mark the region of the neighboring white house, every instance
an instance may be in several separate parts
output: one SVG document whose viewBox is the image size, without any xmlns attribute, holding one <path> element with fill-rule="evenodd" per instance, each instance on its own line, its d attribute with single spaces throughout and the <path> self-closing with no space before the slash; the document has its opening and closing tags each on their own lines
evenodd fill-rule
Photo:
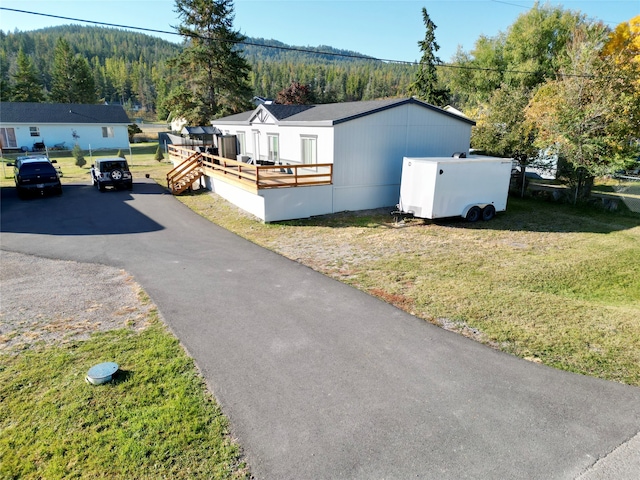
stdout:
<svg viewBox="0 0 640 480">
<path fill-rule="evenodd" d="M 131 122 L 123 108 L 115 105 L 73 104 L 59 104 L 19 102 L 0 102 L 0 144 L 3 149 L 21 149 L 25 151 L 31 151 L 43 145 L 50 148 L 63 145 L 70 150 L 76 143 L 84 150 L 129 148 L 128 127 Z"/>
<path fill-rule="evenodd" d="M 254 110 L 214 120 L 212 124 L 225 134 L 237 136 L 238 154 L 260 162 L 269 161 L 284 165 L 307 164 L 311 170 L 314 164 L 333 164 L 333 185 L 315 187 L 311 186 L 259 191 L 257 199 L 209 178 L 207 187 L 266 221 L 275 221 L 343 211 L 351 211 L 395 205 L 398 201 L 403 157 L 447 157 L 469 151 L 471 130 L 474 121 L 412 98 L 314 105 L 295 105 L 261 104 Z"/>
<path fill-rule="evenodd" d="M 171 132 L 181 132 L 181 131 L 187 124 L 188 123 L 186 119 L 182 117 L 177 117 L 179 118 L 173 118 L 170 123 L 170 126 Z"/>
</svg>

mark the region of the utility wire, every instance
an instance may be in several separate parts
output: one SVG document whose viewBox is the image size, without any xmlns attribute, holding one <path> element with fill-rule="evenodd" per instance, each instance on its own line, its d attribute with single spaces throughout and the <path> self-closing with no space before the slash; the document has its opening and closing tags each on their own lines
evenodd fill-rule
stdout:
<svg viewBox="0 0 640 480">
<path fill-rule="evenodd" d="M 350 58 L 370 60 L 392 63 L 409 64 L 417 64 L 414 62 L 386 59 L 379 59 L 374 57 L 356 54 L 351 54 L 331 52 L 323 52 L 321 51 L 296 47 L 267 45 L 244 41 L 235 42 L 230 40 L 223 40 L 223 41 L 242 45 L 276 49 L 320 55 L 326 55 Z M 162 34 L 181 36 L 183 35 L 177 32 L 169 31 L 109 23 L 48 14 L 15 9 L 0 6 L 0 10 L 5 10 L 15 12 L 73 21 L 118 28 L 122 28 Z M 205 39 L 207 38 L 196 34 L 188 35 L 188 37 Z"/>
<path fill-rule="evenodd" d="M 238 45 L 251 46 L 303 53 L 314 55 L 322 55 L 398 64 L 413 65 L 419 65 L 419 63 L 399 60 L 383 59 L 357 54 L 351 54 L 321 51 L 288 46 L 280 46 L 268 45 L 244 41 L 221 40 L 227 42 L 234 43 Z M 180 36 L 187 36 L 207 40 L 207 37 L 196 34 L 184 35 L 176 32 L 103 22 L 29 11 L 4 7 L 0 7 L 0 10 L 10 11 L 14 12 L 85 23 L 109 27 L 136 30 L 147 32 Z M 446 68 L 517 74 L 536 75 L 541 72 L 499 69 L 450 64 L 439 62 L 435 66 Z M 595 78 L 595 75 L 566 74 L 561 75 L 565 77 Z"/>
<path fill-rule="evenodd" d="M 490 0 L 494 3 L 496 3 L 517 7 L 522 9 L 529 10 L 533 8 L 533 7 L 526 6 L 508 2 L 507 1 L 499 0 Z M 621 23 L 621 22 L 610 21 L 606 20 L 599 20 L 603 23 L 614 25 Z"/>
</svg>

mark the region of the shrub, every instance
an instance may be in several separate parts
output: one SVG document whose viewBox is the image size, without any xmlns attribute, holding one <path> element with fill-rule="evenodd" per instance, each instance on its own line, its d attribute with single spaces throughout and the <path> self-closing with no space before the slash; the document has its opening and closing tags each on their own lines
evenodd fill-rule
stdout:
<svg viewBox="0 0 640 480">
<path fill-rule="evenodd" d="M 155 153 L 154 159 L 159 162 L 164 159 L 164 156 L 161 148 L 159 144 L 158 146 Z"/>
<path fill-rule="evenodd" d="M 73 148 L 72 150 L 72 154 L 73 156 L 76 160 L 75 164 L 79 167 L 83 167 L 87 163 L 84 157 L 83 151 L 82 150 L 77 143 Z"/>
</svg>

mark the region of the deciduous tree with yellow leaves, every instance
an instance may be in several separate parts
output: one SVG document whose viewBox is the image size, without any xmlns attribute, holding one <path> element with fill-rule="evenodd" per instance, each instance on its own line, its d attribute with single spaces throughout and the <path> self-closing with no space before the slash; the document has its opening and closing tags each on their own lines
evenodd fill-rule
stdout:
<svg viewBox="0 0 640 480">
<path fill-rule="evenodd" d="M 636 66 L 621 68 L 618 62 L 623 50 L 616 49 L 609 53 L 603 48 L 610 32 L 600 23 L 580 27 L 575 30 L 566 51 L 565 61 L 556 79 L 548 81 L 537 90 L 528 106 L 526 114 L 527 120 L 537 128 L 536 145 L 541 148 L 553 148 L 566 167 L 562 172 L 565 180 L 574 190 L 574 200 L 588 197 L 594 177 L 610 173 L 625 166 L 638 155 L 638 143 L 640 111 L 637 83 Z M 624 49 L 624 55 L 628 55 L 628 49 Z"/>
</svg>

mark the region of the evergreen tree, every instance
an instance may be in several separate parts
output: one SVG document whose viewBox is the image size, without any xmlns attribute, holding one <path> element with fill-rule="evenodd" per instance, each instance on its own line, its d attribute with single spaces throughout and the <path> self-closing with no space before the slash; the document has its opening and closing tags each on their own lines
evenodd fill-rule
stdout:
<svg viewBox="0 0 640 480">
<path fill-rule="evenodd" d="M 12 75 L 14 82 L 10 95 L 10 101 L 19 102 L 40 102 L 44 101 L 44 95 L 43 88 L 41 84 L 35 67 L 28 56 L 27 56 L 22 49 L 18 52 L 16 73 Z"/>
<path fill-rule="evenodd" d="M 50 101 L 58 103 L 95 103 L 97 100 L 97 96 L 94 78 L 87 60 L 80 56 L 74 56 L 70 45 L 64 38 L 59 38 L 56 44 L 52 77 L 52 86 L 50 96 Z"/>
<path fill-rule="evenodd" d="M 54 55 L 54 63 L 52 73 L 52 84 L 50 94 L 50 101 L 57 103 L 73 103 L 72 99 L 73 81 L 73 68 L 74 64 L 73 53 L 69 43 L 63 38 L 59 38 L 56 43 Z"/>
<path fill-rule="evenodd" d="M 164 158 L 164 154 L 163 156 L 162 150 L 160 145 L 158 145 L 158 146 L 155 153 L 154 159 L 159 162 L 163 160 Z"/>
<path fill-rule="evenodd" d="M 411 85 L 411 89 L 415 96 L 429 103 L 440 106 L 444 106 L 448 98 L 448 90 L 438 88 L 438 81 L 436 67 L 441 61 L 435 54 L 440 47 L 435 40 L 435 30 L 437 27 L 430 18 L 427 11 L 423 6 L 422 10 L 423 20 L 426 28 L 426 32 L 424 40 L 418 42 L 422 55 L 414 83 Z"/>
<path fill-rule="evenodd" d="M 165 101 L 168 109 L 176 116 L 182 116 L 193 124 L 208 124 L 212 119 L 251 108 L 252 91 L 248 82 L 250 66 L 242 56 L 238 44 L 246 38 L 232 29 L 233 15 L 233 2 L 229 0 L 176 0 L 176 10 L 183 22 L 178 29 L 180 34 L 187 39 L 184 50 L 173 62 L 183 81 L 182 88 L 170 93 Z"/>
<path fill-rule="evenodd" d="M 73 61 L 74 69 L 74 73 L 72 85 L 73 87 L 73 96 L 72 103 L 97 103 L 97 98 L 95 81 L 88 62 L 85 57 L 76 56 Z"/>
</svg>

